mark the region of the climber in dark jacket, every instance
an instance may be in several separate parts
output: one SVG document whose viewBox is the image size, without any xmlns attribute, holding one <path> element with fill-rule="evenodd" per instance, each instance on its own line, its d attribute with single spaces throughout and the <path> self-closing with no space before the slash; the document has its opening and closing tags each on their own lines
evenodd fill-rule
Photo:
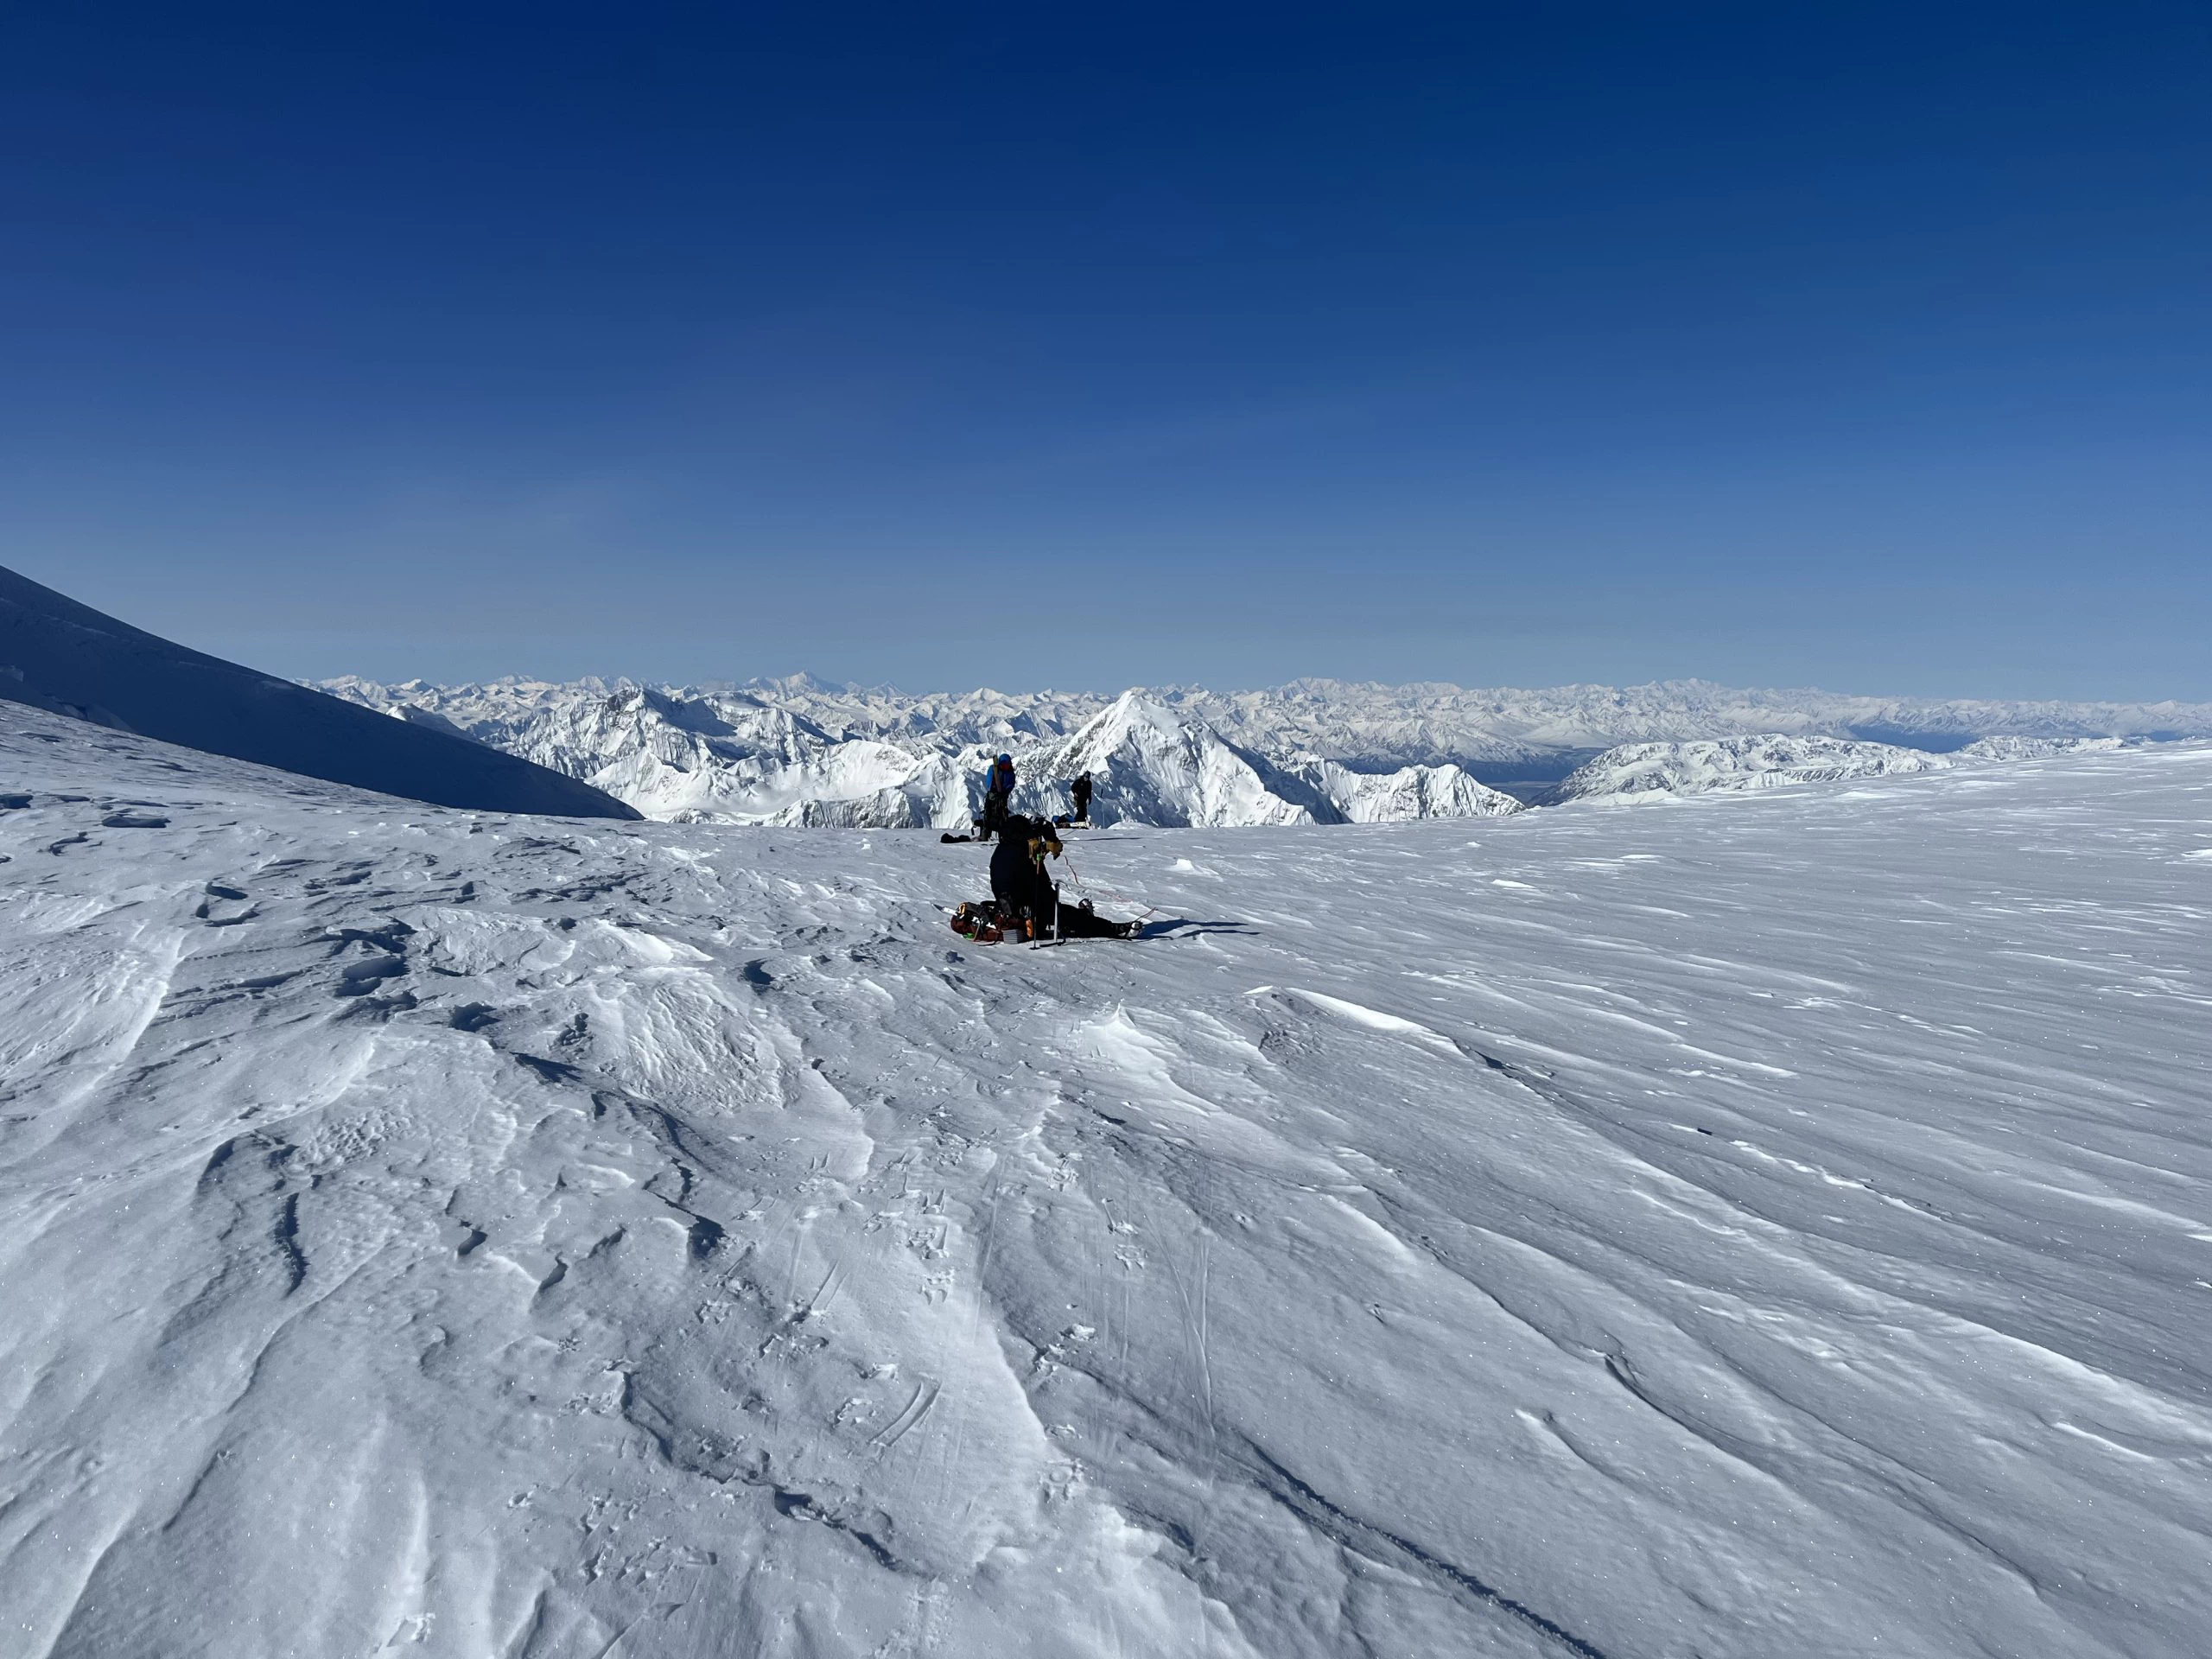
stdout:
<svg viewBox="0 0 2212 1659">
<path fill-rule="evenodd" d="M 1085 907 L 1066 906 L 1058 901 L 1057 889 L 1045 869 L 1046 859 L 1061 854 L 1061 847 L 1051 824 L 1015 814 L 1005 819 L 989 870 L 995 898 L 1009 918 L 1026 913 L 1038 920 L 1040 933 L 1052 933 L 1056 917 L 1059 937 L 1134 938 L 1136 924 L 1107 922 Z"/>
<path fill-rule="evenodd" d="M 1087 823 L 1092 791 L 1091 774 L 1086 771 L 1079 774 L 1073 781 L 1071 790 L 1074 817 L 1077 822 Z"/>
</svg>

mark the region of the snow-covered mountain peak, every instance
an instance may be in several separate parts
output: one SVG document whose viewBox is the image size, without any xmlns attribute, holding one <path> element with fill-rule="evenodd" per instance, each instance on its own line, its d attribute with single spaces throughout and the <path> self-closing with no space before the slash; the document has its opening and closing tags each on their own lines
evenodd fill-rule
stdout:
<svg viewBox="0 0 2212 1659">
<path fill-rule="evenodd" d="M 1557 792 L 1563 800 L 1617 799 L 1766 788 L 1859 777 L 1945 770 L 1955 763 L 1946 756 L 1885 744 L 1810 735 L 1773 734 L 1723 740 L 1624 745 L 1607 751 L 1571 774 Z"/>
<path fill-rule="evenodd" d="M 1067 741 L 1062 758 L 1055 763 L 1060 770 L 1100 770 L 1116 751 L 1129 746 L 1156 755 L 1179 750 L 1196 756 L 1211 734 L 1202 723 L 1175 713 L 1144 690 L 1132 687 L 1082 726 Z"/>
<path fill-rule="evenodd" d="M 1128 819 L 1147 823 L 1217 826 L 1314 822 L 1311 804 L 1287 798 L 1272 787 L 1255 759 L 1234 748 L 1202 721 L 1173 709 L 1141 690 L 1131 689 L 1063 741 L 1039 747 L 1023 770 L 1030 787 L 1017 798 L 1043 809 L 1058 802 L 1061 784 L 1086 771 L 1094 778 L 1092 818 L 1103 823 Z"/>
<path fill-rule="evenodd" d="M 849 682 L 830 682 L 803 671 L 783 676 L 754 677 L 733 689 L 738 693 L 758 693 L 781 698 L 868 695 L 868 690 Z M 879 694 L 887 691 L 887 688 L 876 688 Z"/>
</svg>

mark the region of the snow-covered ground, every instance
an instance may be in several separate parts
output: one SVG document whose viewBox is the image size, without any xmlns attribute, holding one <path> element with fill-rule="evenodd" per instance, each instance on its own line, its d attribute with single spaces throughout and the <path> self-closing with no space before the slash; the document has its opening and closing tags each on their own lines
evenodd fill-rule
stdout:
<svg viewBox="0 0 2212 1659">
<path fill-rule="evenodd" d="M 477 817 L 361 795 L 0 705 L 0 1647 L 50 1659 L 423 1654 L 605 1659 L 742 1655 L 2199 1656 L 2212 1624 L 2212 747 L 2191 745 L 1468 822 L 1099 833 L 1069 848 L 1103 911 L 1154 907 L 1144 942 L 971 948 L 938 907 L 982 891 L 982 855 L 934 836 Z"/>
</svg>

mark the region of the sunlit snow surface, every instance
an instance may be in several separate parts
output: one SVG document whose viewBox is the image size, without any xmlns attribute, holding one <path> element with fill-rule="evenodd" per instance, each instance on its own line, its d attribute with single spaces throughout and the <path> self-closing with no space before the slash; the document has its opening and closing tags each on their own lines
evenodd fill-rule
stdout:
<svg viewBox="0 0 2212 1659">
<path fill-rule="evenodd" d="M 1144 943 L 971 948 L 938 907 L 982 892 L 982 853 L 920 833 L 803 832 L 474 817 L 309 784 L 8 708 L 0 743 L 0 1648 L 30 1656 L 1256 1655 L 2201 1655 L 2212 1624 L 2212 747 L 2171 747 L 1624 809 L 1574 806 L 1482 822 L 1096 835 L 1069 848 L 1087 883 L 1158 908 Z"/>
</svg>

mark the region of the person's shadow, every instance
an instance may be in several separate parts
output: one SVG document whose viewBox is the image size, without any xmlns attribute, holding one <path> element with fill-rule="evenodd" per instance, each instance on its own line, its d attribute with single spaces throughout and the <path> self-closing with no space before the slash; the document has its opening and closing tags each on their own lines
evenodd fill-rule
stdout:
<svg viewBox="0 0 2212 1659">
<path fill-rule="evenodd" d="M 1143 924 L 1132 937 L 1139 939 L 1177 935 L 1231 934 L 1253 934 L 1260 931 L 1246 923 L 1232 921 L 1199 921 L 1189 918 L 1162 918 Z"/>
</svg>

